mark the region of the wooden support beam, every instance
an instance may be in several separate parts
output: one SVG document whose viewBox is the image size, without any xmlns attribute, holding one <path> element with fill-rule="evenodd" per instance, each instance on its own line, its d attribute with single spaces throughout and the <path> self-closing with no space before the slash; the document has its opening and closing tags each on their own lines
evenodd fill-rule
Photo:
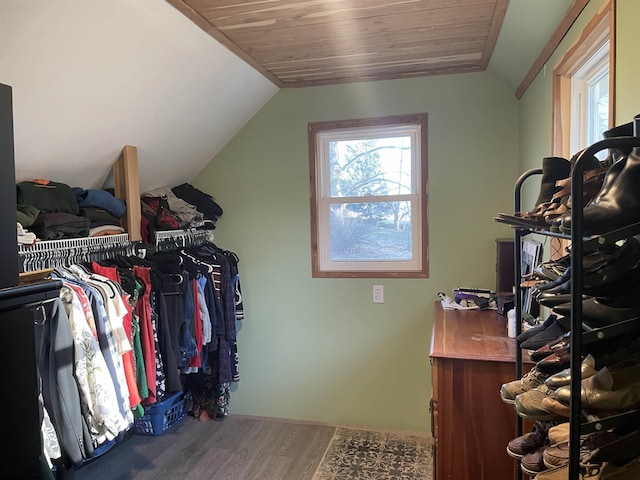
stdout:
<svg viewBox="0 0 640 480">
<path fill-rule="evenodd" d="M 137 147 L 126 145 L 123 149 L 119 157 L 113 165 L 115 196 L 125 201 L 127 208 L 126 213 L 122 220 L 122 225 L 126 230 L 129 236 L 129 241 L 141 241 L 142 239 L 140 228 L 141 224 L 141 216 L 140 195 Z"/>
</svg>

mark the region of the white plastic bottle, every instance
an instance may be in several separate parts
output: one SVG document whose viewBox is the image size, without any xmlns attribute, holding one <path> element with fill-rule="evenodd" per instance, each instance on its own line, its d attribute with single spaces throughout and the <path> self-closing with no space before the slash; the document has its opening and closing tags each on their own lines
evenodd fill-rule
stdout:
<svg viewBox="0 0 640 480">
<path fill-rule="evenodd" d="M 507 312 L 508 324 L 507 323 L 508 337 L 510 338 L 515 338 L 516 336 L 516 314 L 515 309 L 511 309 Z"/>
</svg>

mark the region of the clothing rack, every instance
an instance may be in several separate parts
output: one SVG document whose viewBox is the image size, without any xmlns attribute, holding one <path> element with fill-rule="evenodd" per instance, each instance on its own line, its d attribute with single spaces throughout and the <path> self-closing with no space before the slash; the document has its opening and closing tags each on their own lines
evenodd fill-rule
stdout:
<svg viewBox="0 0 640 480">
<path fill-rule="evenodd" d="M 178 230 L 156 231 L 154 235 L 155 239 L 155 244 L 156 250 L 162 251 L 168 249 L 175 249 L 181 247 L 186 247 L 196 245 L 201 245 L 208 241 L 213 241 L 213 230 L 204 230 L 188 229 L 186 230 Z"/>
<path fill-rule="evenodd" d="M 118 255 L 135 255 L 137 243 L 130 241 L 128 234 L 118 234 L 105 236 L 76 238 L 55 240 L 39 241 L 32 245 L 19 245 L 18 253 L 21 260 L 22 270 L 25 272 L 47 268 L 54 268 L 66 265 L 113 258 Z"/>
</svg>

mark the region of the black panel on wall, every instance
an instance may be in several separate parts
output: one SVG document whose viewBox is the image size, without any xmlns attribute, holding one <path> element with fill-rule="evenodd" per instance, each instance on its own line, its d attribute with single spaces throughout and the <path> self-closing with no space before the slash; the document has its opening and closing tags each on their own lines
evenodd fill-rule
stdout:
<svg viewBox="0 0 640 480">
<path fill-rule="evenodd" d="M 0 206 L 0 247 L 0 288 L 14 287 L 18 285 L 19 264 L 16 228 L 17 219 L 16 200 L 15 171 L 12 103 L 12 90 L 10 86 L 0 84 Z"/>
</svg>

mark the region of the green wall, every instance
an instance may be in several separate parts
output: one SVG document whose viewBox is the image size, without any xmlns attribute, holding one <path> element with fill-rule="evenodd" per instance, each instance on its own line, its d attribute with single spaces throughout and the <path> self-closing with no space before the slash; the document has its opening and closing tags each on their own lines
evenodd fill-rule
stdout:
<svg viewBox="0 0 640 480">
<path fill-rule="evenodd" d="M 569 48 L 577 39 L 584 28 L 604 3 L 604 0 L 591 0 L 549 60 L 546 67 L 537 76 L 522 98 L 520 104 L 520 155 L 520 170 L 524 171 L 533 168 L 540 168 L 542 158 L 551 154 L 552 110 L 552 70 Z M 636 114 L 640 113 L 640 93 L 638 89 L 638 79 L 640 75 L 640 67 L 637 43 L 637 22 L 640 17 L 640 3 L 636 0 L 617 0 L 616 50 L 616 125 L 630 122 Z M 527 198 L 534 202 L 536 197 L 534 193 L 535 188 L 529 188 Z"/>
<path fill-rule="evenodd" d="M 512 230 L 493 221 L 493 216 L 500 211 L 512 212 L 512 184 L 521 172 L 541 166 L 542 158 L 551 154 L 551 71 L 604 1 L 592 0 L 520 100 L 489 72 L 482 73 L 298 89 L 282 89 L 209 164 L 193 181 L 194 185 L 214 195 L 225 211 L 216 231 L 216 244 L 238 253 L 246 317 L 238 334 L 241 380 L 232 390 L 231 413 L 408 430 L 429 430 L 430 369 L 428 359 L 433 306 L 438 291 L 450 292 L 454 286 L 495 287 L 495 238 L 512 236 Z M 430 278 L 405 280 L 343 279 L 311 279 L 307 122 L 411 113 L 429 113 L 429 232 Z M 640 112 L 640 96 L 637 92 L 636 18 L 640 18 L 640 1 L 617 0 L 617 124 L 624 123 Z M 372 284 L 385 285 L 385 304 L 371 303 Z M 534 201 L 540 187 L 534 182 L 527 182 L 523 192 L 525 201 Z"/>
<path fill-rule="evenodd" d="M 429 428 L 430 371 L 429 354 L 433 310 L 438 291 L 450 292 L 456 286 L 495 288 L 495 238 L 513 235 L 511 229 L 492 220 L 497 211 L 512 211 L 512 187 L 517 174 L 518 144 L 518 103 L 513 93 L 489 73 L 470 74 L 297 89 L 281 89 L 192 182 L 197 187 L 212 194 L 225 210 L 215 229 L 217 245 L 237 252 L 246 317 L 238 334 L 241 381 L 233 388 L 230 413 L 427 432 Z M 427 112 L 429 124 L 428 161 L 430 279 L 311 279 L 309 184 L 307 129 L 308 122 L 412 113 Z M 373 284 L 384 284 L 385 304 L 372 304 Z"/>
<path fill-rule="evenodd" d="M 617 26 L 616 91 L 616 109 L 618 124 L 623 124 L 632 120 L 634 116 L 640 113 L 640 90 L 639 86 L 640 72 L 640 55 L 638 51 L 638 21 L 640 17 L 640 3 L 636 0 L 617 0 Z"/>
</svg>

